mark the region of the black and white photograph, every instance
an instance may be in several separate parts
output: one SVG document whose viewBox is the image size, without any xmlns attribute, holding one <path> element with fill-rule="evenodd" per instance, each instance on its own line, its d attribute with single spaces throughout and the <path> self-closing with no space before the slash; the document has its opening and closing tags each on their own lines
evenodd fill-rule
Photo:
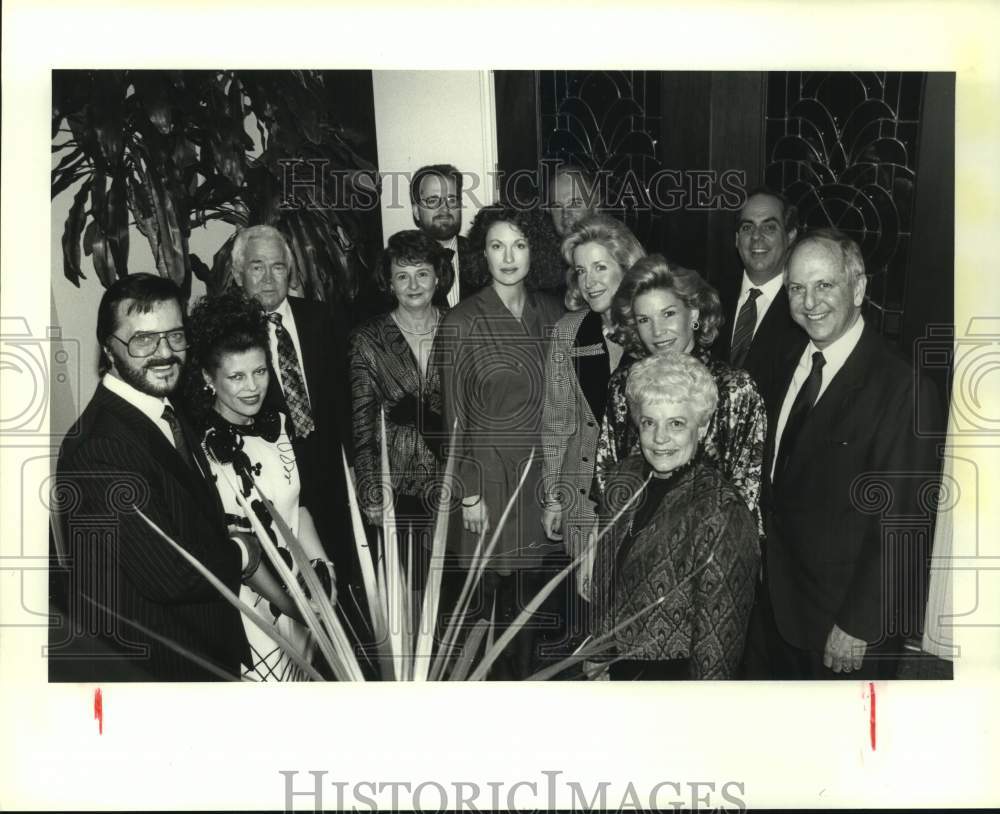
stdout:
<svg viewBox="0 0 1000 814">
<path fill-rule="evenodd" d="M 998 311 L 988 274 L 998 152 L 996 121 L 968 119 L 973 76 L 998 66 L 957 43 L 982 43 L 971 2 L 958 32 L 923 61 L 853 45 L 851 58 L 811 55 L 801 41 L 780 60 L 752 56 L 733 21 L 698 20 L 706 44 L 715 25 L 739 44 L 739 63 L 613 49 L 606 55 L 522 43 L 515 61 L 465 40 L 445 65 L 425 53 L 445 9 L 390 34 L 400 51 L 367 59 L 357 41 L 335 56 L 310 31 L 279 45 L 280 59 L 246 46 L 172 52 L 159 37 L 145 56 L 129 38 L 199 25 L 196 15 L 151 6 L 110 36 L 122 53 L 56 53 L 84 12 L 6 13 L 27 31 L 60 20 L 40 55 L 5 37 L 3 397 L 3 707 L 19 729 L 41 722 L 22 750 L 10 739 L 11 808 L 110 807 L 380 810 L 818 807 L 986 802 L 999 792 L 968 752 L 990 742 L 998 653 L 994 520 Z M 232 25 L 266 40 L 282 14 L 252 11 Z M 687 17 L 621 8 L 618 29 Z M 337 43 L 373 19 L 373 9 L 345 9 Z M 25 783 L 80 754 L 61 785 Z M 850 14 L 817 3 L 840 36 L 851 29 Z M 578 43 L 612 34 L 567 22 Z M 541 32 L 558 14 L 548 8 L 524 15 Z M 200 23 L 206 31 L 235 8 L 218 3 Z M 161 797 L 141 793 L 170 776 L 185 779 Z M 487 24 L 481 8 L 460 16 L 467 32 Z M 798 15 L 784 22 L 789 38 L 811 27 Z M 132 768 L 110 780 L 112 753 Z M 913 30 L 913 42 L 933 42 L 934 28 Z M 297 31 L 313 12 L 289 10 Z M 995 103 L 996 81 L 975 90 Z"/>
</svg>

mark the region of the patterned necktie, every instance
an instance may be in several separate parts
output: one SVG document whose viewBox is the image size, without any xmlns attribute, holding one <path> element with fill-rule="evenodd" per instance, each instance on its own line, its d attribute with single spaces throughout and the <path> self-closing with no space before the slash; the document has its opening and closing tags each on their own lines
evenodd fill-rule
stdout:
<svg viewBox="0 0 1000 814">
<path fill-rule="evenodd" d="M 821 352 L 817 351 L 812 355 L 812 367 L 803 385 L 797 394 L 790 411 L 781 437 L 777 456 L 774 475 L 776 480 L 787 464 L 787 460 L 794 446 L 797 436 L 801 430 L 809 411 L 817 399 L 822 383 L 822 369 L 826 361 Z"/>
<path fill-rule="evenodd" d="M 278 361 L 282 387 L 292 423 L 299 438 L 305 438 L 316 428 L 311 412 L 303 375 L 300 367 L 292 338 L 283 325 L 281 315 L 273 311 L 267 317 L 275 326 L 278 351 Z"/>
<path fill-rule="evenodd" d="M 197 471 L 199 470 L 196 465 L 179 420 L 173 409 L 170 405 L 165 405 L 162 413 L 162 417 L 170 426 L 174 441 L 175 448 L 187 466 Z"/>
<path fill-rule="evenodd" d="M 736 321 L 730 355 L 730 363 L 736 367 L 741 367 L 749 349 L 757 319 L 756 300 L 762 293 L 758 288 L 750 288 L 747 299 L 741 308 Z"/>
</svg>

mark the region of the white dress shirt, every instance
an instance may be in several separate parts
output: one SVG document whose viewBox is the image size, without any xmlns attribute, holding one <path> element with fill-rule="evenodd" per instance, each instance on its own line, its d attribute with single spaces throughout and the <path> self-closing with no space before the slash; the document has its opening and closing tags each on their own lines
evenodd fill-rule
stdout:
<svg viewBox="0 0 1000 814">
<path fill-rule="evenodd" d="M 821 351 L 825 361 L 821 373 L 821 383 L 816 402 L 820 400 L 831 382 L 856 346 L 861 337 L 864 325 L 863 318 L 859 315 L 858 319 L 843 335 Z M 771 470 L 771 476 L 773 480 L 777 454 L 785 425 L 797 394 L 811 371 L 813 354 L 820 350 L 810 341 L 803 353 L 793 374 L 792 380 L 784 399 L 777 423 Z"/>
<path fill-rule="evenodd" d="M 752 288 L 757 288 L 761 293 L 755 302 L 756 320 L 751 338 L 755 335 L 768 309 L 782 288 L 784 276 L 780 273 L 763 285 L 756 285 L 751 282 L 746 272 L 744 270 L 740 293 L 737 302 L 730 333 L 730 341 L 734 337 L 738 316 L 741 309 L 749 297 L 749 293 Z"/>
<path fill-rule="evenodd" d="M 286 297 L 274 311 L 281 316 L 283 326 L 290 336 L 296 353 L 298 363 L 306 388 L 306 395 L 311 407 L 311 401 L 309 395 L 309 384 L 306 378 L 301 347 L 292 310 Z M 273 322 L 268 322 L 269 342 L 272 364 L 280 385 L 284 392 L 284 384 L 280 367 L 278 351 L 278 343 L 276 331 L 277 327 Z"/>
<path fill-rule="evenodd" d="M 163 417 L 164 407 L 169 405 L 173 408 L 168 399 L 153 396 L 143 393 L 111 373 L 106 373 L 102 378 L 101 382 L 103 386 L 126 401 L 145 415 L 160 429 L 171 445 L 176 448 L 173 433 L 169 424 Z"/>
<path fill-rule="evenodd" d="M 447 300 L 449 307 L 454 307 L 460 302 L 460 295 L 459 265 L 458 246 L 458 240 L 456 235 L 450 241 L 441 244 L 443 248 L 453 251 L 452 265 L 454 270 L 454 279 L 451 287 L 447 294 Z"/>
</svg>

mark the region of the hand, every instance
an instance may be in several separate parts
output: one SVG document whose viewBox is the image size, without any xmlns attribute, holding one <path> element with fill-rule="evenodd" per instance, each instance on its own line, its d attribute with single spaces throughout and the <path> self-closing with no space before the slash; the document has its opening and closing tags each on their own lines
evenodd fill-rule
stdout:
<svg viewBox="0 0 1000 814">
<path fill-rule="evenodd" d="M 475 534 L 480 534 L 490 529 L 487 507 L 481 498 L 478 502 L 471 506 L 462 505 L 463 524 L 465 529 Z M 470 496 L 470 500 L 476 496 Z"/>
<path fill-rule="evenodd" d="M 860 669 L 867 646 L 866 641 L 854 637 L 842 630 L 835 624 L 827 638 L 823 660 L 824 665 L 836 673 L 843 672 L 847 673 Z"/>
<path fill-rule="evenodd" d="M 542 518 L 542 523 L 546 536 L 550 539 L 556 541 L 563 539 L 562 526 L 563 509 L 560 503 L 551 503 L 544 508 Z"/>
</svg>

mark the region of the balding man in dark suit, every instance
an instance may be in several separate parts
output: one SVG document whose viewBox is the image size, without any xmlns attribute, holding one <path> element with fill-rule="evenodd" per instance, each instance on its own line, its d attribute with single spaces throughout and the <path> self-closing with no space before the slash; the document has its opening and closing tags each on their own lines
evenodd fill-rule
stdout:
<svg viewBox="0 0 1000 814">
<path fill-rule="evenodd" d="M 914 584 L 921 551 L 919 540 L 895 525 L 922 513 L 919 496 L 935 483 L 938 472 L 933 444 L 917 434 L 913 425 L 919 402 L 924 415 L 938 408 L 928 387 L 916 387 L 912 366 L 893 351 L 861 314 L 867 279 L 858 244 L 834 230 L 818 230 L 801 239 L 789 254 L 785 277 L 791 315 L 807 334 L 776 362 L 775 389 L 768 405 L 769 438 L 763 463 L 771 484 L 765 491 L 765 582 L 754 610 L 747 652 L 748 675 L 752 678 L 827 679 L 842 677 L 877 679 L 894 677 L 906 626 L 905 587 Z M 884 507 L 871 495 L 885 495 Z"/>
</svg>

